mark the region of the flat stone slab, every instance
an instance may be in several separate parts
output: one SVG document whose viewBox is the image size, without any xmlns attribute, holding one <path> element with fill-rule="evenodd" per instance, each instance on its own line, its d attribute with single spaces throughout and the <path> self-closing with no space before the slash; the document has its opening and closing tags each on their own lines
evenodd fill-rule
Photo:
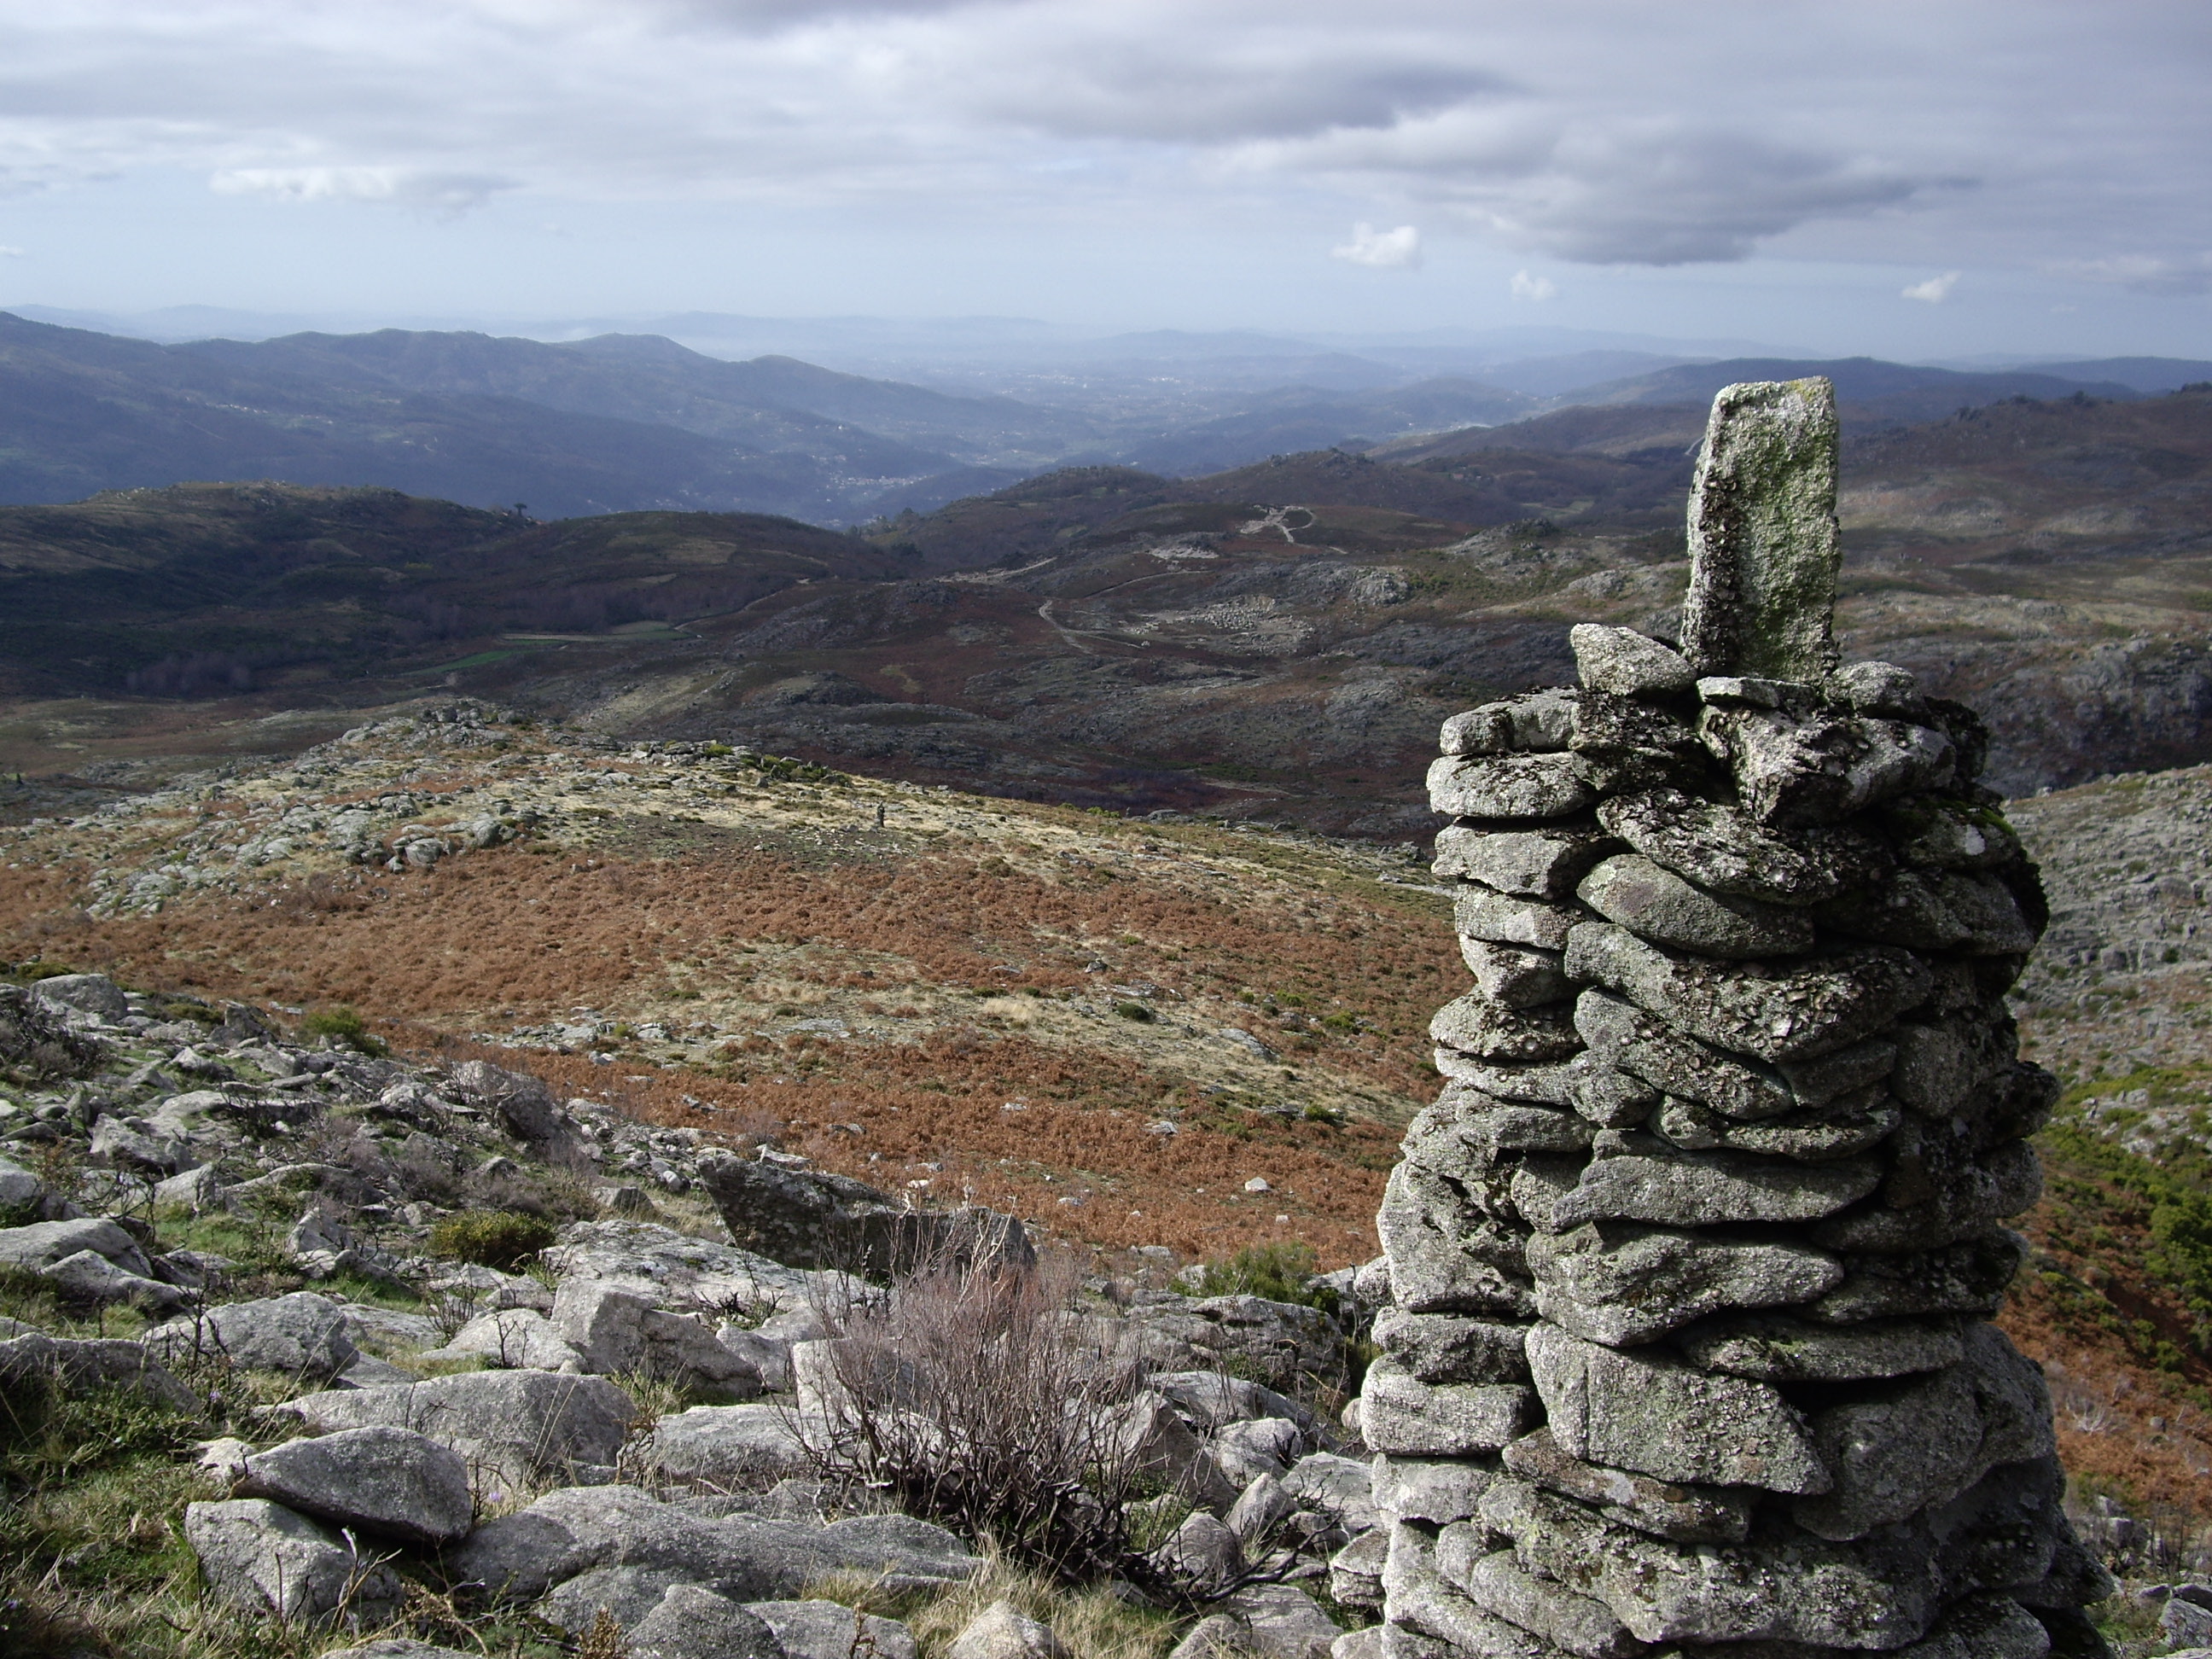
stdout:
<svg viewBox="0 0 2212 1659">
<path fill-rule="evenodd" d="M 1487 755 L 1468 757 L 1442 757 L 1430 767 L 1426 781 L 1432 810 L 1446 817 L 1485 819 L 1545 819 L 1567 817 L 1593 804 L 1597 794 L 1584 777 L 1577 757 L 1565 752 Z"/>
<path fill-rule="evenodd" d="M 1883 1379 L 1939 1370 L 1958 1363 L 1966 1352 L 1958 1320 L 1904 1320 L 1844 1327 L 1822 1326 L 1784 1315 L 1724 1316 L 1674 1335 L 1673 1345 L 1702 1369 L 1771 1382 L 1832 1382 Z"/>
<path fill-rule="evenodd" d="M 1893 854 L 1865 833 L 1844 828 L 1773 829 L 1734 807 L 1704 801 L 1670 788 L 1608 799 L 1596 811 L 1601 825 L 1637 853 L 1713 892 L 1784 906 L 1811 906 L 1875 884 L 1895 867 Z"/>
<path fill-rule="evenodd" d="M 1628 1220 L 1682 1227 L 1703 1227 L 1724 1224 L 1807 1222 L 1831 1215 L 1873 1193 L 1883 1173 L 1879 1163 L 1866 1158 L 1809 1167 L 1753 1154 L 1677 1152 L 1662 1146 L 1660 1150 L 1597 1158 L 1585 1168 L 1576 1188 L 1553 1206 L 1548 1225 L 1558 1231 L 1595 1220 Z"/>
<path fill-rule="evenodd" d="M 1661 1538 L 1683 1543 L 1740 1543 L 1747 1536 L 1751 1516 L 1751 1494 L 1744 1491 L 1702 1487 L 1662 1480 L 1643 1474 L 1595 1465 L 1567 1454 L 1546 1426 L 1504 1447 L 1501 1458 L 1506 1471 L 1595 1510 L 1601 1516 Z"/>
<path fill-rule="evenodd" d="M 1693 1038 L 1725 1050 L 1771 1063 L 1812 1058 L 1844 1048 L 1885 1029 L 1900 1014 L 1925 1002 L 1934 988 L 1932 975 L 1917 957 L 1893 946 L 1866 946 L 1796 967 L 1725 965 L 1663 951 L 1616 925 L 1588 922 L 1572 930 L 1565 963 L 1569 979 L 1605 986 Z"/>
<path fill-rule="evenodd" d="M 1832 1482 L 1802 1419 L 1771 1385 L 1700 1370 L 1657 1348 L 1621 1352 L 1577 1339 L 1553 1327 L 1539 1325 L 1527 1339 L 1531 1369 L 1554 1443 L 1569 1456 L 1676 1483 L 1727 1486 L 1747 1486 L 1790 1494 L 1825 1493 Z"/>
<path fill-rule="evenodd" d="M 1722 1310 L 1810 1304 L 1843 1282 L 1845 1266 L 1833 1255 L 1796 1244 L 1740 1242 L 1704 1234 L 1631 1223 L 1590 1223 L 1562 1235 L 1535 1235 L 1526 1252 L 1540 1313 L 1560 1328 L 1592 1340 L 1618 1346 L 1643 1342 Z"/>
<path fill-rule="evenodd" d="M 1712 893 L 1639 854 L 1623 854 L 1601 861 L 1580 884 L 1577 895 L 1600 915 L 1654 943 L 1719 957 L 1749 958 L 1793 955 L 1810 950 L 1815 936 L 1812 918 L 1801 910 Z"/>
</svg>

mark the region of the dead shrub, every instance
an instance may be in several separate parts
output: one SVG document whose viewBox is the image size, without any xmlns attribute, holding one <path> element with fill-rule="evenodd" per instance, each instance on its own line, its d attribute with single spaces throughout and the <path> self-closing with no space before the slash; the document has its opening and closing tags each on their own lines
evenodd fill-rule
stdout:
<svg viewBox="0 0 2212 1659">
<path fill-rule="evenodd" d="M 1147 1494 L 1147 1481 L 1125 1431 L 1123 1410 L 1140 1386 L 1138 1370 L 1091 1343 L 1077 1313 L 1074 1267 L 1058 1255 L 1027 1269 L 966 1269 L 948 1252 L 927 1259 L 884 1293 L 857 1293 L 817 1309 L 833 1336 L 823 1419 L 793 1419 L 814 1461 L 827 1476 L 887 1492 L 906 1513 L 938 1521 L 982 1544 L 1069 1583 L 1119 1576 L 1148 1590 L 1166 1591 L 1159 1572 L 1130 1542 L 1122 1506 Z"/>
<path fill-rule="evenodd" d="M 362 883 L 359 876 L 344 877 L 321 871 L 309 875 L 302 883 L 287 884 L 277 890 L 276 908 L 289 915 L 301 918 L 347 914 L 368 908 L 374 901 L 360 890 Z"/>
</svg>

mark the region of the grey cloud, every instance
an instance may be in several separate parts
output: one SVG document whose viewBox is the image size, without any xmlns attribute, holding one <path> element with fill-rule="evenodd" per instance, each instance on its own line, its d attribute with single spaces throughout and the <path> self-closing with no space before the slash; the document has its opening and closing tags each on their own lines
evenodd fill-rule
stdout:
<svg viewBox="0 0 2212 1659">
<path fill-rule="evenodd" d="M 1668 264 L 1745 259 L 1759 242 L 1811 219 L 1861 215 L 1903 203 L 1931 188 L 1960 183 L 1775 143 L 1757 133 L 1588 119 L 1559 122 L 1526 109 L 1490 116 L 1462 114 L 1376 134 L 1334 133 L 1311 143 L 1257 148 L 1248 157 L 1253 166 L 1369 181 L 1395 180 L 1412 195 L 1450 207 L 1516 248 L 1581 263 Z"/>
<path fill-rule="evenodd" d="M 1060 135 L 1207 144 L 1313 135 L 1335 129 L 1376 129 L 1509 87 L 1506 80 L 1490 71 L 1364 51 L 1267 52 L 1239 42 L 1211 52 L 1192 51 L 1188 41 L 1166 49 L 1155 43 L 1100 43 L 1056 64 L 1034 66 L 1030 76 L 994 88 L 975 100 L 977 110 Z"/>
<path fill-rule="evenodd" d="M 2172 255 L 2131 254 L 2060 263 L 2056 268 L 2063 273 L 2100 283 L 2115 285 L 2143 294 L 2165 296 L 2191 296 L 2212 293 L 2212 252 Z"/>
<path fill-rule="evenodd" d="M 1219 204 L 1310 214 L 1312 225 L 1410 221 L 1565 261 L 1665 264 L 1741 258 L 1760 248 L 1941 269 L 1997 260 L 2158 294 L 2207 292 L 2212 233 L 2201 163 L 2212 131 L 2201 30 L 2185 7 L 2121 8 L 2086 24 L 2077 0 L 1960 0 L 1952 8 L 1851 8 L 1796 0 L 1686 13 L 1623 0 L 1547 8 L 1495 0 L 355 0 L 342 7 L 278 0 L 88 0 L 32 14 L 29 0 L 0 1 L 0 195 L 162 166 L 304 200 L 382 201 L 451 214 L 514 188 L 577 199 L 757 199 L 964 212 L 1018 236 L 1031 215 L 1113 216 L 1138 234 L 1205 234 Z"/>
<path fill-rule="evenodd" d="M 1936 186 L 1959 183 L 1763 143 L 1754 135 L 1706 132 L 1656 137 L 1604 135 L 1589 141 L 1562 143 L 1550 168 L 1510 183 L 1491 202 L 1478 184 L 1468 206 L 1517 246 L 1583 263 L 1670 264 L 1747 258 L 1759 243 L 1812 219 L 1853 216 L 1901 204 Z"/>
</svg>

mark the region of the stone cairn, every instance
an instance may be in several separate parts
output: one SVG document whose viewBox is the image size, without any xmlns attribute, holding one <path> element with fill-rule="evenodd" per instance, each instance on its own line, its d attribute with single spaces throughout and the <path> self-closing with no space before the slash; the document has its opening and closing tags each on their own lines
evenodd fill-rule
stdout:
<svg viewBox="0 0 2212 1659">
<path fill-rule="evenodd" d="M 1814 380 L 1730 386 L 1716 401 L 1690 503 L 1691 578 L 1679 650 L 1625 628 L 1575 627 L 1579 686 L 1522 695 L 1449 719 L 1428 784 L 1441 815 L 1436 872 L 1456 885 L 1456 933 L 1476 984 L 1431 1024 L 1444 1090 L 1411 1126 L 1378 1218 L 1389 1290 L 1358 1413 L 1390 1532 L 1382 1572 L 1387 1657 L 1806 1659 L 1878 1651 L 1923 1659 L 2012 1659 L 2107 1652 L 2081 1608 L 2113 1588 L 2069 1528 L 2044 1379 L 1990 1322 L 2025 1252 L 2005 1223 L 2036 1201 L 2041 1177 L 2027 1137 L 2046 1120 L 2059 1085 L 2020 1059 L 2004 1000 L 2046 920 L 2038 876 L 1978 776 L 1987 735 L 1968 708 L 1924 696 L 1902 668 L 1839 661 L 1831 627 L 1839 562 L 1833 386 Z"/>
</svg>

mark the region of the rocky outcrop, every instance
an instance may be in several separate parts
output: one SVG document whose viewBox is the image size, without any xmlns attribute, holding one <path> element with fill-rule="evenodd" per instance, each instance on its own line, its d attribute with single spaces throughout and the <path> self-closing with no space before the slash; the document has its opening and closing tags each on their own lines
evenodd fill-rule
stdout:
<svg viewBox="0 0 2212 1659">
<path fill-rule="evenodd" d="M 1986 743 L 1970 710 L 1924 698 L 1901 669 L 1837 661 L 1826 614 L 1834 590 L 1832 402 L 1822 382 L 1723 392 L 1692 504 L 1693 568 L 1682 652 L 1619 629 L 1574 629 L 1581 684 L 1456 716 L 1431 778 L 1464 951 L 1477 982 L 1432 1027 L 1446 1088 L 1411 1127 L 1380 1218 L 1391 1291 L 1359 1409 L 1391 1534 L 1381 1573 L 1390 1650 L 1622 1659 L 1661 1653 L 2041 1654 L 2108 1585 L 2070 1536 L 2042 1375 L 1988 1323 L 2021 1252 L 2006 1227 L 2040 1192 L 2030 1135 L 2057 1098 L 2056 1080 L 2019 1060 L 2004 1000 L 2046 918 L 2039 881 L 1978 777 Z"/>
<path fill-rule="evenodd" d="M 879 1279 L 933 1261 L 1029 1265 L 1036 1256 L 1020 1221 L 976 1206 L 950 1212 L 915 1210 L 859 1180 L 765 1157 L 747 1159 L 724 1153 L 701 1157 L 699 1177 L 738 1245 L 794 1267 L 842 1269 Z"/>
</svg>

